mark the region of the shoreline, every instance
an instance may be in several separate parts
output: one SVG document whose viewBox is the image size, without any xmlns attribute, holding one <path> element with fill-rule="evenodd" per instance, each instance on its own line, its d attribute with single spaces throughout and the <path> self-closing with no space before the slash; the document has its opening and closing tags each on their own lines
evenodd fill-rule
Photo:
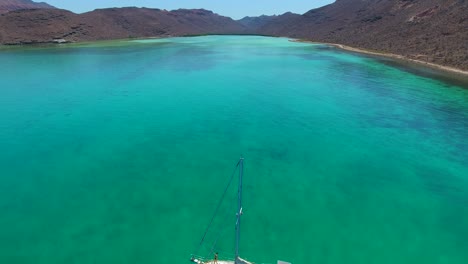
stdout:
<svg viewBox="0 0 468 264">
<path fill-rule="evenodd" d="M 409 58 L 402 55 L 395 54 L 391 53 L 380 52 L 357 48 L 341 44 L 312 41 L 305 40 L 299 39 L 292 39 L 291 42 L 296 42 L 316 44 L 321 44 L 335 47 L 343 50 L 379 57 L 394 59 L 400 62 L 412 64 L 429 68 L 438 71 L 458 76 L 464 78 L 468 78 L 468 71 L 467 71 L 452 67 L 423 61 Z"/>
<path fill-rule="evenodd" d="M 343 44 L 323 42 L 314 41 L 302 39 L 298 39 L 290 38 L 289 41 L 294 42 L 316 44 L 320 44 L 334 47 L 342 50 L 369 55 L 379 58 L 388 58 L 400 63 L 409 64 L 415 66 L 420 66 L 434 70 L 438 73 L 452 75 L 454 78 L 463 80 L 463 82 L 468 82 L 468 70 L 464 70 L 452 67 L 424 61 L 410 58 L 405 56 L 392 53 L 381 52 L 348 46 Z M 215 35 L 233 35 L 231 34 L 202 34 L 198 35 L 181 35 L 183 36 L 172 35 L 145 37 L 126 38 L 118 39 L 101 40 L 79 41 L 71 41 L 63 43 L 52 42 L 54 41 L 32 43 L 14 44 L 0 44 L 0 50 L 21 47 L 55 47 L 59 46 L 66 47 L 84 45 L 94 43 L 119 42 L 122 41 L 152 39 L 162 39 L 176 37 L 193 37 Z M 247 34 L 247 36 L 258 36 L 255 34 Z M 241 34 L 237 36 L 245 36 Z M 265 35 L 257 35 L 266 37 Z M 274 35 L 269 37 L 275 37 Z"/>
</svg>

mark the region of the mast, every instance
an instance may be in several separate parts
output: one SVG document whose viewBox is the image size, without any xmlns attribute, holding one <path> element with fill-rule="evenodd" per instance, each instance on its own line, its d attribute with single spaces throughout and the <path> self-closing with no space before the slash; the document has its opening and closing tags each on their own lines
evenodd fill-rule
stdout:
<svg viewBox="0 0 468 264">
<path fill-rule="evenodd" d="M 242 186 L 243 168 L 243 164 L 244 158 L 241 157 L 239 161 L 239 173 L 238 194 L 238 209 L 237 213 L 236 230 L 236 237 L 235 258 L 235 263 L 238 263 L 239 257 L 239 252 L 240 232 L 240 223 L 242 212 Z"/>
</svg>

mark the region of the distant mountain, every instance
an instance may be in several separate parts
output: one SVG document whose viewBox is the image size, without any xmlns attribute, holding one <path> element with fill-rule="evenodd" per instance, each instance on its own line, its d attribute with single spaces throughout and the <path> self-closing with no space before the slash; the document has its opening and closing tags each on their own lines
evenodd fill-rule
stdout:
<svg viewBox="0 0 468 264">
<path fill-rule="evenodd" d="M 279 35 L 283 35 L 284 33 L 282 30 L 285 24 L 286 25 L 294 25 L 295 22 L 300 20 L 302 16 L 298 14 L 288 12 L 281 15 L 273 17 L 269 22 L 262 25 L 256 29 L 256 33 L 264 35 L 272 35 L 274 36 Z"/>
<path fill-rule="evenodd" d="M 29 0 L 0 0 L 0 14 L 10 12 L 8 11 L 13 11 L 27 9 L 37 9 L 52 8 L 56 8 L 46 3 L 41 2 L 39 3 Z"/>
<path fill-rule="evenodd" d="M 416 59 L 468 70 L 468 0 L 338 0 L 334 3 L 308 12 L 301 16 L 279 23 L 270 22 L 261 28 L 258 33 L 279 36 L 286 36 L 322 42 L 338 43 L 354 47 L 393 53 Z"/>
<path fill-rule="evenodd" d="M 142 37 L 173 36 L 208 34 L 234 34 L 246 31 L 245 27 L 230 18 L 221 16 L 209 11 L 201 9 L 183 9 L 172 11 L 156 9 L 128 7 L 130 8 L 121 8 L 100 9 L 82 14 L 75 14 L 66 10 L 54 9 L 22 10 L 9 12 L 0 16 L 0 44 L 16 44 L 47 43 L 59 41 L 75 42 L 82 41 L 103 40 Z"/>
<path fill-rule="evenodd" d="M 0 15 L 0 44 L 14 44 L 87 41 L 142 37 L 177 36 L 208 34 L 254 34 L 290 37 L 320 42 L 337 43 L 359 48 L 402 55 L 406 57 L 462 69 L 468 71 L 468 0 L 337 0 L 332 4 L 310 11 L 302 15 L 287 13 L 277 16 L 246 17 L 238 21 L 201 9 L 183 9 L 172 11 L 144 8 L 117 8 L 101 9 L 82 14 L 75 14 L 66 10 L 52 9 L 49 5 L 36 3 L 28 0 L 0 0 L 2 9 L 15 10 Z M 28 3 L 37 8 L 41 6 L 48 9 L 23 10 L 29 7 Z"/>
<path fill-rule="evenodd" d="M 300 15 L 289 12 L 280 15 L 276 15 L 268 16 L 264 15 L 256 17 L 251 17 L 247 16 L 237 21 L 246 27 L 248 32 L 252 34 L 271 34 L 273 31 L 268 28 L 273 28 L 280 27 L 284 23 L 288 23 L 300 17 Z"/>
<path fill-rule="evenodd" d="M 258 29 L 274 20 L 277 16 L 275 15 L 271 16 L 264 15 L 256 17 L 251 17 L 247 16 L 239 20 L 237 20 L 240 24 L 244 25 L 248 30 L 250 32 L 254 33 L 259 30 Z"/>
</svg>

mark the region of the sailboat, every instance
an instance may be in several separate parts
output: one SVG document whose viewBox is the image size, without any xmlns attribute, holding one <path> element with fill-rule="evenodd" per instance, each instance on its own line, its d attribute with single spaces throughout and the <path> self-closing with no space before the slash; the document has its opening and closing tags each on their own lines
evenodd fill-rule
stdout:
<svg viewBox="0 0 468 264">
<path fill-rule="evenodd" d="M 241 258 L 239 252 L 240 237 L 241 231 L 240 227 L 241 227 L 242 205 L 242 183 L 243 175 L 244 159 L 242 156 L 235 167 L 239 169 L 238 180 L 238 205 L 236 214 L 235 237 L 235 256 L 234 260 L 217 260 L 217 253 L 214 260 L 206 260 L 201 257 L 194 255 L 192 255 L 190 260 L 195 263 L 200 264 L 254 264 L 250 262 Z M 231 183 L 234 175 L 233 173 L 229 182 L 217 207 L 208 227 L 205 232 L 202 238 L 199 246 L 201 246 L 208 231 L 218 210 L 225 195 L 227 190 Z M 292 264 L 287 262 L 282 261 L 278 261 L 277 264 Z"/>
</svg>

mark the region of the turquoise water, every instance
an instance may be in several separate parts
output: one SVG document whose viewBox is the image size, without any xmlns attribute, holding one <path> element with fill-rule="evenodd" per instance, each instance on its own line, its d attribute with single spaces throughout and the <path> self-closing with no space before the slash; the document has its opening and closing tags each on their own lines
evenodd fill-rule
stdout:
<svg viewBox="0 0 468 264">
<path fill-rule="evenodd" d="M 468 89 L 417 75 L 383 64 L 377 60 L 318 45 L 291 42 L 286 39 L 258 37 L 210 36 L 203 37 L 129 41 L 42 48 L 7 49 L 0 52 L 0 213 L 0 263 L 185 263 L 194 252 L 225 185 L 240 155 L 245 155 L 244 205 L 241 256 L 257 263 L 276 263 L 277 258 L 297 263 L 468 263 Z M 234 245 L 235 189 L 233 185 L 199 255 L 208 255 L 213 242 L 219 237 L 215 250 L 220 252 L 220 258 L 231 257 Z"/>
</svg>

